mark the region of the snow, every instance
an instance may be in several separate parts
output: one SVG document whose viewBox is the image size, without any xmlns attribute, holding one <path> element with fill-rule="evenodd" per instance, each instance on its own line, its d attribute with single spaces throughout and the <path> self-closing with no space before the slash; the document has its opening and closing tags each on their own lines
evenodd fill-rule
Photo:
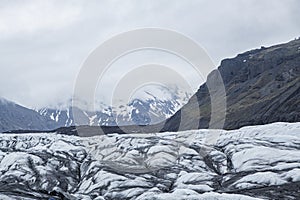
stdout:
<svg viewBox="0 0 300 200">
<path fill-rule="evenodd" d="M 299 192 L 291 189 L 300 185 L 300 123 L 275 123 L 267 125 L 247 127 L 231 131 L 219 130 L 194 130 L 175 133 L 170 132 L 150 134 L 113 134 L 81 138 L 76 136 L 59 135 L 52 133 L 22 134 L 1 134 L 0 147 L 0 199 L 19 199 L 12 194 L 23 195 L 21 199 L 26 199 L 26 194 L 32 194 L 38 199 L 49 199 L 53 191 L 59 192 L 68 199 L 210 199 L 251 199 L 260 198 L 273 199 L 290 188 L 289 195 L 296 198 Z M 217 132 L 219 137 L 208 142 L 207 137 Z M 16 185 L 3 187 L 3 183 L 10 183 Z M 235 191 L 246 191 L 244 195 L 239 194 Z M 37 192 L 42 190 L 50 192 L 47 194 Z M 253 190 L 260 187 L 260 192 Z M 281 188 L 276 186 L 288 186 Z"/>
<path fill-rule="evenodd" d="M 50 118 L 54 121 L 55 121 L 54 114 L 55 113 L 51 113 Z"/>
<path fill-rule="evenodd" d="M 287 172 L 282 174 L 281 177 L 282 178 L 286 180 L 292 179 L 293 182 L 297 182 L 300 181 L 300 168 L 297 168 L 293 169 Z"/>
<path fill-rule="evenodd" d="M 234 184 L 236 188 L 242 189 L 246 188 L 253 187 L 268 185 L 281 185 L 287 183 L 287 182 L 280 177 L 281 176 L 276 173 L 272 172 L 260 172 L 246 176 L 242 178 Z M 251 184 L 248 184 L 249 183 Z"/>
<path fill-rule="evenodd" d="M 292 180 L 292 182 L 296 182 L 300 181 L 300 168 L 296 168 L 289 171 L 281 173 L 269 172 L 258 172 L 254 174 L 249 175 L 242 178 L 234 184 L 236 188 L 242 189 L 268 185 L 272 186 L 273 185 L 282 185 L 288 183 L 289 180 Z"/>
<path fill-rule="evenodd" d="M 278 162 L 283 161 L 286 163 L 300 161 L 300 151 L 292 151 L 288 150 L 276 149 L 268 147 L 262 147 L 252 146 L 235 153 L 232 158 L 232 162 L 235 168 L 238 172 L 241 171 L 249 171 L 257 169 L 265 168 L 274 162 L 275 166 Z M 281 169 L 283 168 L 281 165 Z"/>
<path fill-rule="evenodd" d="M 233 194 L 225 194 L 223 193 L 221 194 L 213 192 L 209 192 L 201 194 L 189 189 L 178 189 L 174 191 L 174 192 L 166 194 L 158 194 L 154 195 L 150 193 L 151 194 L 144 194 L 142 199 L 148 200 L 152 199 L 161 200 L 258 200 L 258 198 L 255 198 L 243 195 Z"/>
<path fill-rule="evenodd" d="M 118 102 L 113 105 L 111 105 L 96 101 L 94 109 L 91 109 L 89 105 L 85 102 L 79 99 L 74 101 L 77 102 L 82 106 L 82 122 L 79 124 L 90 125 L 104 125 L 113 126 L 117 124 L 120 125 L 145 125 L 150 123 L 153 124 L 163 121 L 172 115 L 186 103 L 191 95 L 182 91 L 180 91 L 176 88 L 154 87 L 152 86 L 143 90 L 134 96 L 127 102 Z M 50 129 L 54 129 L 58 127 L 75 125 L 72 112 L 72 102 L 70 101 L 56 105 L 52 105 L 47 108 L 36 109 L 39 114 L 53 120 L 53 125 L 51 125 Z M 95 117 L 94 110 L 96 114 Z"/>
<path fill-rule="evenodd" d="M 92 115 L 94 116 L 89 117 L 89 124 L 90 126 L 95 125 L 95 122 L 94 121 L 97 117 L 97 115 Z"/>
<path fill-rule="evenodd" d="M 3 200 L 16 200 L 16 198 L 14 197 L 3 194 L 0 194 L 0 199 Z M 24 198 L 26 197 L 22 198 L 22 200 L 33 200 L 30 198 Z"/>
<path fill-rule="evenodd" d="M 55 121 L 58 122 L 60 114 L 61 114 L 61 110 L 58 110 L 56 113 Z"/>
</svg>

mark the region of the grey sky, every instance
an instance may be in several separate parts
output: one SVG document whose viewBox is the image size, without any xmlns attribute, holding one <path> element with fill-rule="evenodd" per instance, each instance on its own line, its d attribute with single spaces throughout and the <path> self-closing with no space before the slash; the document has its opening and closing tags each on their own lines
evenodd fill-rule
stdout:
<svg viewBox="0 0 300 200">
<path fill-rule="evenodd" d="M 230 0 L 226 1 L 220 0 L 211 0 L 203 1 L 199 0 L 173 1 L 166 0 L 150 1 L 137 0 L 133 1 L 112 0 L 102 1 L 19 1 L 0 0 L 0 96 L 12 100 L 29 107 L 39 107 L 64 101 L 71 96 L 75 79 L 82 63 L 91 51 L 104 41 L 116 34 L 133 29 L 145 27 L 157 27 L 171 29 L 183 33 L 198 42 L 208 53 L 218 66 L 221 59 L 234 56 L 238 53 L 254 48 L 285 42 L 300 36 L 300 0 Z"/>
</svg>

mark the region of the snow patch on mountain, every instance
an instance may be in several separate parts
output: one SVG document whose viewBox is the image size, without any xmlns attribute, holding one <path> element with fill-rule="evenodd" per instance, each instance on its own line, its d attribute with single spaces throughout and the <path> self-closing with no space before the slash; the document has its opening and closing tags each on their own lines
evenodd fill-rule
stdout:
<svg viewBox="0 0 300 200">
<path fill-rule="evenodd" d="M 158 123 L 170 117 L 186 103 L 187 103 L 191 94 L 188 94 L 177 89 L 169 89 L 161 87 L 149 87 L 134 94 L 128 104 L 121 101 L 112 106 L 113 105 L 106 105 L 102 102 L 96 102 L 95 107 L 96 111 L 91 111 L 72 107 L 72 103 L 71 100 L 67 103 L 57 105 L 52 108 L 48 108 L 36 109 L 43 116 L 56 123 L 55 128 L 67 126 L 77 125 L 73 117 L 74 111 L 72 110 L 76 109 L 76 113 L 80 115 L 81 124 L 94 126 L 98 125 L 103 126 L 113 126 L 120 125 L 118 126 L 135 125 L 146 125 Z M 84 101 L 81 103 L 85 105 Z"/>
</svg>

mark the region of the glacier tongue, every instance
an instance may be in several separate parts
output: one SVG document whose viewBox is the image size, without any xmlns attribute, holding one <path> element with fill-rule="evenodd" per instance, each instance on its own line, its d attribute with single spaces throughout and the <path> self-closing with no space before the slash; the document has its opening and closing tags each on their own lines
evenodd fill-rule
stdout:
<svg viewBox="0 0 300 200">
<path fill-rule="evenodd" d="M 128 134 L 122 135 L 116 134 L 97 136 L 86 138 L 47 133 L 31 134 L 1 134 L 0 147 L 0 199 L 122 199 L 244 199 L 300 199 L 300 123 L 275 123 L 267 125 L 247 127 L 232 131 L 221 131 L 215 143 L 209 144 L 206 139 L 216 130 L 196 130 L 173 133 L 141 134 Z"/>
</svg>

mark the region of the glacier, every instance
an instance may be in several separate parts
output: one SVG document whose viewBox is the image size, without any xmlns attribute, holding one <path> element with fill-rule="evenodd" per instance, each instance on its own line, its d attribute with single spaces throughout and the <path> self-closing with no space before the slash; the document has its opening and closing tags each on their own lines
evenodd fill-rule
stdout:
<svg viewBox="0 0 300 200">
<path fill-rule="evenodd" d="M 0 134 L 0 199 L 49 199 L 94 200 L 111 199 L 170 199 L 174 200 L 185 199 L 246 199 L 300 199 L 300 123 L 287 123 L 279 122 L 271 124 L 245 127 L 233 131 L 217 130 L 194 130 L 179 132 L 173 132 L 146 134 L 114 134 L 85 137 L 72 136 L 53 133 L 11 134 Z M 209 140 L 209 138 L 217 132 L 217 137 L 213 140 Z"/>
</svg>

